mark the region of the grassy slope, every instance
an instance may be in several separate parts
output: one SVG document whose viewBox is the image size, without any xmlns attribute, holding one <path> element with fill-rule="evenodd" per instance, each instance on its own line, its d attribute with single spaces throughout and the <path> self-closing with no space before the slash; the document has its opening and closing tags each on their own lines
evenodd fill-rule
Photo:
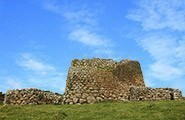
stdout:
<svg viewBox="0 0 185 120">
<path fill-rule="evenodd" d="M 107 102 L 89 105 L 45 105 L 25 106 L 4 106 L 0 105 L 0 120 L 185 120 L 185 101 L 162 101 L 158 102 Z"/>
</svg>

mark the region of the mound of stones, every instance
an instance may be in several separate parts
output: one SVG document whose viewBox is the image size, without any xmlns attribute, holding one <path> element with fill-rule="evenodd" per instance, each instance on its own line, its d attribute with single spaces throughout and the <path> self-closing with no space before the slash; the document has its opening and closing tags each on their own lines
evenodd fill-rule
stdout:
<svg viewBox="0 0 185 120">
<path fill-rule="evenodd" d="M 129 99 L 131 101 L 149 101 L 164 100 L 181 100 L 182 98 L 182 93 L 181 91 L 177 89 L 167 88 L 157 88 L 153 89 L 155 88 L 143 87 L 137 87 L 133 86 L 130 88 L 130 92 Z"/>
<path fill-rule="evenodd" d="M 0 93 L 0 102 L 1 104 L 4 100 L 4 95 L 1 91 Z"/>
<path fill-rule="evenodd" d="M 44 91 L 37 89 L 31 88 L 31 89 L 11 90 L 7 91 L 5 95 L 4 104 L 11 105 L 32 105 L 49 104 L 61 104 L 62 100 L 62 95 L 61 95 L 54 93 L 53 93 L 49 91 Z"/>
</svg>

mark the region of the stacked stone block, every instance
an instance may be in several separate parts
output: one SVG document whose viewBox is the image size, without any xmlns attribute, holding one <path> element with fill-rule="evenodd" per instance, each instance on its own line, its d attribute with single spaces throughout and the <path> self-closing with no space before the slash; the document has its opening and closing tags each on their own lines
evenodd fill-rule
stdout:
<svg viewBox="0 0 185 120">
<path fill-rule="evenodd" d="M 157 88 L 153 89 L 155 88 L 143 87 L 138 87 L 132 86 L 131 88 L 130 86 L 130 91 L 129 100 L 132 101 L 148 101 L 163 100 L 178 100 L 182 99 L 182 93 L 181 91 L 177 89 L 167 88 Z"/>
<path fill-rule="evenodd" d="M 4 104 L 16 105 L 39 104 L 79 104 L 100 102 L 106 100 L 132 101 L 141 101 L 170 100 L 178 100 L 183 99 L 181 91 L 177 89 L 167 88 L 149 88 L 145 86 L 141 68 L 138 61 L 124 60 L 117 62 L 110 59 L 103 59 L 96 58 L 92 59 L 88 59 L 76 60 L 78 59 L 73 60 L 69 69 L 66 83 L 66 87 L 64 95 L 61 95 L 47 91 L 43 91 L 38 89 L 34 89 L 10 90 L 5 94 L 5 99 L 3 95 Z M 0 101 L 2 96 L 0 92 Z"/>
<path fill-rule="evenodd" d="M 69 68 L 66 85 L 66 90 L 65 90 L 63 102 L 64 104 L 89 103 L 99 102 L 105 100 L 120 100 L 127 101 L 128 99 L 129 90 L 129 86 L 133 85 L 136 86 L 141 86 L 145 87 L 145 86 L 140 65 L 138 61 L 125 60 L 119 61 L 121 62 L 116 62 L 110 59 L 101 59 L 95 58 L 97 59 L 88 59 L 78 60 L 76 59 L 72 61 L 72 64 L 70 68 Z"/>
<path fill-rule="evenodd" d="M 30 104 L 28 105 L 44 104 L 61 104 L 62 100 L 62 96 L 58 94 L 47 91 L 43 91 L 38 89 L 31 88 L 31 89 L 11 90 L 7 91 L 7 93 L 5 95 L 4 104 L 17 105 L 26 105 Z"/>
</svg>

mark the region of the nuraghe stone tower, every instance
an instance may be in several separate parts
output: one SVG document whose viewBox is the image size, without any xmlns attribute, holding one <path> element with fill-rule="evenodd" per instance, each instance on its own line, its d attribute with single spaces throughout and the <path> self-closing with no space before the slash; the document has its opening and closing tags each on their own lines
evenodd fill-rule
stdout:
<svg viewBox="0 0 185 120">
<path fill-rule="evenodd" d="M 119 61 L 121 62 L 116 62 L 110 59 L 103 59 L 96 58 L 92 59 L 88 59 L 76 60 L 78 59 L 73 60 L 70 68 L 69 69 L 67 79 L 65 92 L 63 96 L 63 104 L 74 104 L 93 103 L 102 101 L 107 100 L 113 100 L 132 101 L 151 100 L 149 101 L 160 100 L 177 100 L 182 99 L 182 95 L 181 91 L 177 89 L 167 88 L 155 88 L 155 89 L 147 87 L 145 85 L 140 65 L 138 61 L 125 60 Z"/>
<path fill-rule="evenodd" d="M 143 77 L 140 65 L 138 61 L 125 60 L 119 61 L 121 62 L 116 62 L 110 59 L 101 59 L 97 58 L 95 59 L 90 59 L 76 60 L 78 59 L 73 60 L 70 68 L 69 68 L 66 85 L 66 89 L 64 95 L 53 93 L 48 91 L 44 91 L 37 89 L 33 89 L 11 90 L 7 91 L 5 95 L 0 94 L 0 101 L 4 100 L 4 104 L 18 105 L 35 104 L 76 104 L 91 103 L 100 102 L 106 100 L 110 100 L 133 101 L 140 101 L 147 100 L 151 101 L 158 100 L 177 100 L 182 99 L 182 95 L 181 91 L 177 89 L 167 88 L 149 88 L 145 86 Z"/>
<path fill-rule="evenodd" d="M 92 103 L 109 99 L 112 100 L 128 100 L 129 95 L 129 90 L 130 86 L 132 86 L 145 87 L 145 86 L 141 69 L 140 65 L 138 61 L 125 60 L 119 61 L 121 62 L 116 62 L 110 59 L 102 59 L 97 58 L 93 59 L 88 59 L 78 60 L 76 59 L 72 61 L 72 65 L 69 69 L 67 78 L 66 89 L 64 95 L 63 101 L 68 104 L 79 103 Z"/>
</svg>

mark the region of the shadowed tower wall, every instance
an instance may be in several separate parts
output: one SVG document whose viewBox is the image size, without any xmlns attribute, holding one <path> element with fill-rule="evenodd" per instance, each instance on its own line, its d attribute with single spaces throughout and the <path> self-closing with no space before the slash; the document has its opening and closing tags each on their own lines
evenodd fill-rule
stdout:
<svg viewBox="0 0 185 120">
<path fill-rule="evenodd" d="M 97 58 L 93 59 L 88 59 L 76 60 L 78 59 L 73 60 L 70 68 L 69 69 L 67 78 L 66 87 L 64 95 L 63 100 L 65 104 L 86 103 L 92 103 L 101 101 L 109 99 L 114 100 L 128 100 L 130 86 L 138 86 L 145 87 L 145 86 L 140 65 L 138 61 L 125 60 L 119 61 L 121 62 L 116 62 L 110 59 L 100 59 Z"/>
</svg>

